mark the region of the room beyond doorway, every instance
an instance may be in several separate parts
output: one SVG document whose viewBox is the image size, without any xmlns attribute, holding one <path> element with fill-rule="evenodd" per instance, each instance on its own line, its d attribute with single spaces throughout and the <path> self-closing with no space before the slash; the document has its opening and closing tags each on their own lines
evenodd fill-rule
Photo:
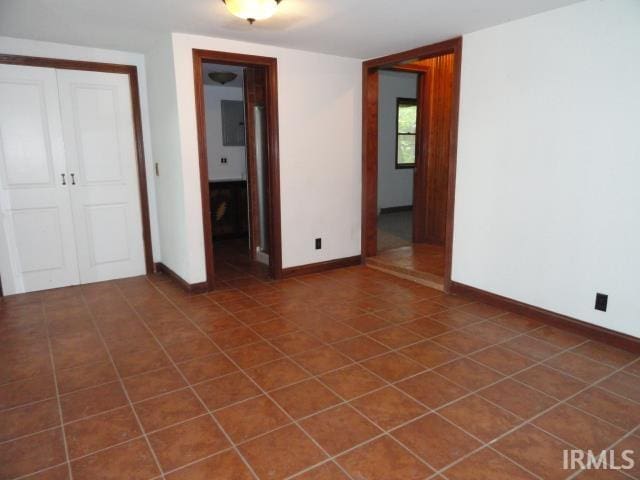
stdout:
<svg viewBox="0 0 640 480">
<path fill-rule="evenodd" d="M 446 291 L 451 281 L 451 255 L 453 234 L 453 211 L 461 55 L 461 38 L 446 42 L 363 62 L 363 195 L 362 250 L 367 265 Z"/>
<path fill-rule="evenodd" d="M 224 276 L 224 266 L 244 255 L 243 261 L 255 263 L 257 269 L 265 269 L 271 278 L 279 278 L 282 271 L 281 258 L 277 91 L 277 60 L 273 58 L 194 49 L 193 56 L 199 150 L 204 239 L 208 289 Z M 214 85 L 207 85 L 208 80 L 213 80 Z M 227 248 L 230 240 L 234 248 Z"/>
<path fill-rule="evenodd" d="M 414 72 L 396 71 L 389 69 L 381 69 L 379 73 L 378 98 L 378 162 L 377 197 L 378 217 L 377 248 L 378 252 L 411 245 L 414 240 L 414 173 L 416 161 L 418 133 L 417 129 L 418 111 L 417 101 L 419 74 Z"/>
<path fill-rule="evenodd" d="M 377 241 L 378 249 L 378 254 L 390 250 L 412 245 L 412 212 L 410 208 L 405 210 L 381 212 L 378 217 L 378 236 Z"/>
</svg>

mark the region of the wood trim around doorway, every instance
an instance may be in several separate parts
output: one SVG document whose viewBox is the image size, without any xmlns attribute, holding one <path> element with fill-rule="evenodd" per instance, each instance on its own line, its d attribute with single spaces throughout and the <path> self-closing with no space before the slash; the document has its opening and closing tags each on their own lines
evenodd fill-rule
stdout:
<svg viewBox="0 0 640 480">
<path fill-rule="evenodd" d="M 144 146 L 143 138 L 139 87 L 136 65 L 128 65 L 96 62 L 5 54 L 0 53 L 0 64 L 74 70 L 124 74 L 128 75 L 131 97 L 136 155 L 143 239 L 145 258 L 145 267 L 147 275 L 153 273 L 155 269 L 153 258 L 149 208 Z"/>
<path fill-rule="evenodd" d="M 458 37 L 450 40 L 370 60 L 363 62 L 362 121 L 362 234 L 362 257 L 375 256 L 377 252 L 377 193 L 378 171 L 378 119 L 379 69 L 387 69 L 402 68 L 402 64 L 446 54 L 454 54 L 453 90 L 450 137 L 449 167 L 446 220 L 444 289 L 448 292 L 451 287 L 451 273 L 455 188 L 460 87 L 462 52 L 462 38 Z"/>
<path fill-rule="evenodd" d="M 203 62 L 245 66 L 265 67 L 267 85 L 265 102 L 266 106 L 268 175 L 269 189 L 268 206 L 270 246 L 269 251 L 269 269 L 271 277 L 275 279 L 282 278 L 281 223 L 280 191 L 278 107 L 277 62 L 276 58 L 198 49 L 193 49 L 193 61 L 196 115 L 198 143 L 203 224 L 207 283 L 208 288 L 213 288 L 215 281 L 214 255 L 209 194 L 209 181 L 206 136 L 206 123 L 204 101 Z"/>
</svg>

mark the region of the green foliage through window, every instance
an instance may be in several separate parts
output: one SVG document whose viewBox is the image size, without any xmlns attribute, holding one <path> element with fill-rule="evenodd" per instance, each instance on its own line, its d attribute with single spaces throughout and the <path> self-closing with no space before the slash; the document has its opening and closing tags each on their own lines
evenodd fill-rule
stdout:
<svg viewBox="0 0 640 480">
<path fill-rule="evenodd" d="M 397 139 L 396 162 L 396 168 L 410 168 L 415 166 L 416 148 L 417 105 L 415 99 L 411 99 L 397 98 Z"/>
</svg>

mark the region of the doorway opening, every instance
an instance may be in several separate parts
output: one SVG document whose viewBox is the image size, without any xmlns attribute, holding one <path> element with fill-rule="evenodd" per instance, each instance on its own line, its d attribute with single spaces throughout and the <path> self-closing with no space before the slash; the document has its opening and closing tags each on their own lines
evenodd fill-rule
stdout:
<svg viewBox="0 0 640 480">
<path fill-rule="evenodd" d="M 416 161 L 417 119 L 418 106 L 416 100 L 417 96 L 418 74 L 411 72 L 396 71 L 382 68 L 379 72 L 378 109 L 378 140 L 377 253 L 381 256 L 384 252 L 397 250 L 413 245 L 413 210 L 414 173 Z"/>
<path fill-rule="evenodd" d="M 194 78 L 195 84 L 205 251 L 207 267 L 207 286 L 212 289 L 215 282 L 232 280 L 249 276 L 261 278 L 281 278 L 280 213 L 279 186 L 276 59 L 203 50 L 194 50 Z"/>
<path fill-rule="evenodd" d="M 369 61 L 363 63 L 363 193 L 362 250 L 367 264 L 447 292 L 451 281 L 451 251 L 453 236 L 453 212 L 461 56 L 460 38 Z"/>
</svg>

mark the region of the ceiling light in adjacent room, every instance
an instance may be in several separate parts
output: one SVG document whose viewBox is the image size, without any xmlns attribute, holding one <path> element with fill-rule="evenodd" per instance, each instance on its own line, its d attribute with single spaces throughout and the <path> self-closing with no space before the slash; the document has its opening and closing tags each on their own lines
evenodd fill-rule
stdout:
<svg viewBox="0 0 640 480">
<path fill-rule="evenodd" d="M 223 85 L 236 79 L 238 75 L 232 72 L 219 71 L 221 72 L 215 72 L 209 73 L 209 77 L 213 82 L 219 83 Z"/>
<path fill-rule="evenodd" d="M 252 24 L 257 20 L 264 20 L 274 15 L 277 7 L 281 0 L 222 0 L 233 15 L 244 19 Z"/>
</svg>

